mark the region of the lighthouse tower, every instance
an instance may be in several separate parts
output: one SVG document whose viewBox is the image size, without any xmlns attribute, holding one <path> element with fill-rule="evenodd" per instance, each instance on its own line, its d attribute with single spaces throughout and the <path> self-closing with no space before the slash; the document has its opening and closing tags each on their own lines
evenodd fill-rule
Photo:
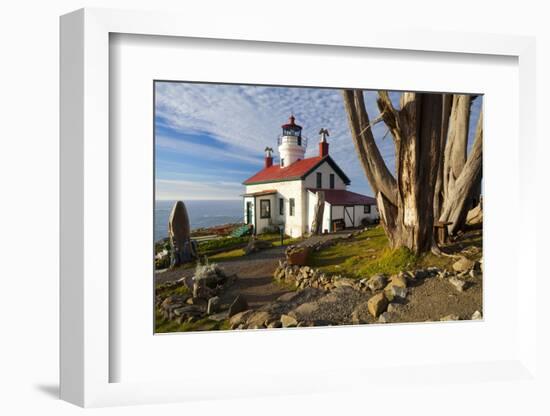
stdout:
<svg viewBox="0 0 550 416">
<path fill-rule="evenodd" d="M 305 137 L 302 137 L 302 127 L 296 124 L 295 123 L 295 117 L 291 115 L 287 124 L 282 125 L 282 134 L 278 140 L 278 148 L 280 159 L 280 167 L 284 168 L 289 166 L 295 162 L 303 159 L 306 151 L 307 141 Z"/>
</svg>

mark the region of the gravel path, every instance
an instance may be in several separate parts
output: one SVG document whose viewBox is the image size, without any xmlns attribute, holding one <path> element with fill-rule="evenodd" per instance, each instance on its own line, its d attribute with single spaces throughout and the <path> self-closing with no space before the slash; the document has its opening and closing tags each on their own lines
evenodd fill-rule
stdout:
<svg viewBox="0 0 550 416">
<path fill-rule="evenodd" d="M 277 267 L 279 259 L 284 259 L 284 254 L 285 246 L 281 247 L 275 247 L 245 256 L 236 260 L 217 262 L 227 275 L 237 274 L 238 279 L 221 297 L 222 305 L 229 303 L 239 294 L 243 295 L 251 307 L 257 307 L 266 303 L 271 302 L 288 291 L 284 287 L 277 285 L 273 281 L 273 273 Z M 190 279 L 194 273 L 194 268 L 182 269 L 180 268 L 155 274 L 156 283 L 160 283 L 177 280 L 183 278 Z"/>
</svg>

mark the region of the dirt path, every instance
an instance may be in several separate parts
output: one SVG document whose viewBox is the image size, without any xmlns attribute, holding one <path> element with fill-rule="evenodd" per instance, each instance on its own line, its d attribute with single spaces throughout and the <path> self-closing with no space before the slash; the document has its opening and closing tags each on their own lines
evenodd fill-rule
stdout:
<svg viewBox="0 0 550 416">
<path fill-rule="evenodd" d="M 243 295 L 251 307 L 255 308 L 272 301 L 289 291 L 282 286 L 275 284 L 273 280 L 273 273 L 278 265 L 278 260 L 284 258 L 284 251 L 286 246 L 267 249 L 232 261 L 224 261 L 216 263 L 229 275 L 237 273 L 238 279 L 221 297 L 222 305 L 230 303 L 239 294 Z M 183 278 L 190 279 L 194 273 L 194 268 L 187 269 L 178 269 L 162 272 L 155 275 L 156 283 L 160 283 L 177 280 Z"/>
</svg>

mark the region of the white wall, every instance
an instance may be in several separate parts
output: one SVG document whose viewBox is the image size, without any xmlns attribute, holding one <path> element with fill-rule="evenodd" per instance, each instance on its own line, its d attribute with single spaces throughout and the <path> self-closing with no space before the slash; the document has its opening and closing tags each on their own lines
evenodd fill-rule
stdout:
<svg viewBox="0 0 550 416">
<path fill-rule="evenodd" d="M 305 233 L 307 213 L 307 203 L 305 195 L 305 189 L 301 180 L 292 181 L 276 182 L 263 184 L 249 185 L 246 186 L 246 194 L 275 189 L 279 192 L 273 196 L 273 200 L 276 201 L 276 206 L 272 206 L 273 220 L 284 221 L 285 225 L 285 233 L 293 237 L 298 237 Z M 283 198 L 285 203 L 284 218 L 278 215 L 278 198 Z M 292 197 L 295 201 L 295 211 L 293 216 L 289 216 L 289 201 Z M 268 223 L 265 220 L 258 223 L 257 231 L 261 232 L 263 227 Z M 259 203 L 258 201 L 257 214 L 259 220 Z"/>
<path fill-rule="evenodd" d="M 364 205 L 358 205 L 356 206 L 355 207 L 355 216 L 354 220 L 355 222 L 355 226 L 357 227 L 361 226 L 361 220 L 364 218 L 368 218 L 369 220 L 373 220 L 378 219 L 379 215 L 378 213 L 377 206 L 375 205 L 371 205 L 371 212 L 367 214 L 364 213 Z"/>
<path fill-rule="evenodd" d="M 322 172 L 322 187 L 328 189 L 329 189 L 330 181 L 329 176 L 332 172 L 335 176 L 335 185 L 334 189 L 347 189 L 345 184 L 340 177 L 332 168 L 326 161 L 308 175 L 304 180 L 306 188 L 317 188 L 316 177 L 317 172 Z M 341 166 L 340 168 L 345 172 L 345 170 Z"/>
</svg>

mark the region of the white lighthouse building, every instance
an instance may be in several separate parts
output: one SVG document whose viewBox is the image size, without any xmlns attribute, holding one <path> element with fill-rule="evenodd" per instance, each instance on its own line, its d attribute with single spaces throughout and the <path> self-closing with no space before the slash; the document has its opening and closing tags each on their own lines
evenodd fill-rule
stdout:
<svg viewBox="0 0 550 416">
<path fill-rule="evenodd" d="M 265 150 L 264 168 L 243 182 L 246 187 L 244 198 L 244 223 L 254 226 L 254 233 L 260 233 L 277 230 L 282 224 L 287 235 L 298 237 L 311 232 L 316 207 L 321 190 L 325 201 L 321 229 L 325 232 L 331 232 L 344 228 L 353 228 L 361 226 L 365 220 L 374 221 L 378 219 L 378 214 L 375 198 L 355 193 L 347 190 L 350 180 L 329 155 L 328 131 L 321 128 L 318 155 L 310 158 L 305 158 L 307 139 L 302 136 L 302 127 L 295 123 L 295 117 L 291 116 L 287 124 L 282 125 L 282 134 L 278 139 L 279 164 L 273 164 L 273 150 L 267 146 Z"/>
</svg>

